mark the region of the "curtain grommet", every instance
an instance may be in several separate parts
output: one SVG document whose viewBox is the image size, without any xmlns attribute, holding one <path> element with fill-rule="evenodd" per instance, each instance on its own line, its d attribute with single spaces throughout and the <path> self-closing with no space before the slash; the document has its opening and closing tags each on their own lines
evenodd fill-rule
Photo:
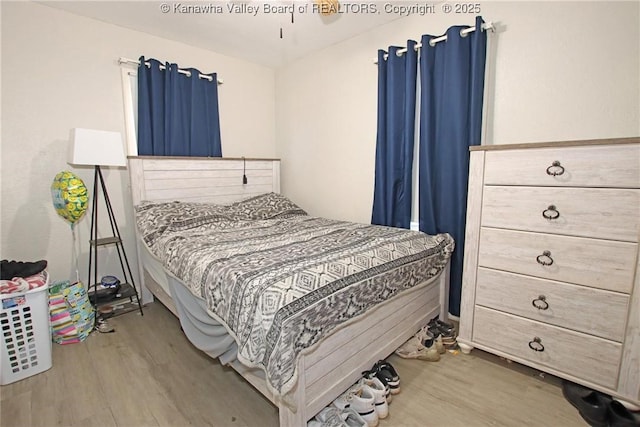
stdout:
<svg viewBox="0 0 640 427">
<path fill-rule="evenodd" d="M 431 47 L 435 47 L 436 43 L 434 38 L 433 38 L 431 39 L 430 39 L 428 43 Z"/>
</svg>

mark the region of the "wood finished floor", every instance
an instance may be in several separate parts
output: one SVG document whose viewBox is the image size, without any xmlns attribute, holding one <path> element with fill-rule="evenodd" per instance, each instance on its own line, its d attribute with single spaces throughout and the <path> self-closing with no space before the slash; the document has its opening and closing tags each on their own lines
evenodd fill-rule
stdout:
<svg viewBox="0 0 640 427">
<path fill-rule="evenodd" d="M 128 426 L 167 426 L 266 427 L 278 425 L 277 411 L 271 404 L 230 368 L 226 368 L 194 348 L 181 333 L 178 320 L 158 302 L 147 306 L 143 317 L 133 313 L 112 320 L 116 333 L 91 335 L 84 343 L 53 347 L 53 368 L 22 381 L 1 387 L 0 425 L 4 427 L 49 426 Z M 563 399 L 557 378 L 549 376 L 541 377 L 538 372 L 503 360 L 475 349 L 470 356 L 447 354 L 437 363 L 402 359 L 392 356 L 390 360 L 400 373 L 402 390 L 390 406 L 390 416 L 380 422 L 381 427 L 404 426 L 586 426 L 572 406 Z"/>
</svg>

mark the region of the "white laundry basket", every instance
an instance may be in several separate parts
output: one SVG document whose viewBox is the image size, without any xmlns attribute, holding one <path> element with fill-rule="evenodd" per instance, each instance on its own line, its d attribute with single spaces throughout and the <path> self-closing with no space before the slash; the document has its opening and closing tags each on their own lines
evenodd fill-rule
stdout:
<svg viewBox="0 0 640 427">
<path fill-rule="evenodd" d="M 52 367 L 52 343 L 51 338 L 48 302 L 48 277 L 47 284 L 26 292 L 10 294 L 0 294 L 2 305 L 0 313 L 0 324 L 3 342 L 1 355 L 0 384 L 3 385 L 15 382 L 47 370 Z"/>
</svg>

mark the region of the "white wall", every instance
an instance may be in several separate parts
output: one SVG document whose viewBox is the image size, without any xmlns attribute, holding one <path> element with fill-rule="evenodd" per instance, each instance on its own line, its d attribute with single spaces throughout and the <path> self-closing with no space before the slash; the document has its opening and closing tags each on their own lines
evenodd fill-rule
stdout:
<svg viewBox="0 0 640 427">
<path fill-rule="evenodd" d="M 90 187 L 93 181 L 93 169 L 74 169 L 66 163 L 69 133 L 72 128 L 79 127 L 125 132 L 120 70 L 116 60 L 121 56 L 135 58 L 142 55 L 197 68 L 205 72 L 217 71 L 224 82 L 219 91 L 220 114 L 223 155 L 228 156 L 271 157 L 275 156 L 275 138 L 274 71 L 268 68 L 171 41 L 74 15 L 34 3 L 2 2 L 2 155 L 1 258 L 24 260 L 48 259 L 53 280 L 73 279 L 71 232 L 66 222 L 57 216 L 52 206 L 50 186 L 55 174 L 62 170 L 73 170 Z M 133 217 L 126 170 L 108 169 L 105 176 L 127 252 L 136 275 L 136 261 Z M 85 216 L 78 224 L 81 278 L 86 277 L 90 217 Z M 118 274 L 115 250 L 101 249 L 104 273 Z M 104 223 L 99 230 L 107 235 L 108 224 Z"/>
<path fill-rule="evenodd" d="M 125 132 L 118 58 L 143 55 L 219 73 L 225 82 L 219 91 L 224 156 L 282 157 L 282 191 L 313 214 L 369 223 L 372 203 L 375 149 L 377 71 L 372 62 L 378 49 L 429 33 L 439 35 L 452 25 L 474 23 L 471 16 L 437 14 L 404 18 L 316 53 L 274 72 L 267 68 L 186 45 L 74 15 L 34 3 L 0 2 L 2 29 L 1 83 L 2 87 L 0 257 L 25 260 L 47 259 L 54 279 L 72 278 L 71 234 L 67 225 L 53 210 L 49 188 L 55 173 L 69 168 L 91 185 L 92 169 L 73 169 L 65 163 L 69 132 L 74 126 Z M 500 144 L 518 142 L 632 136 L 640 134 L 639 3 L 593 2 L 483 2 L 483 17 L 498 23 L 500 30 L 494 37 L 489 81 L 493 90 L 489 105 L 488 143 Z M 135 258 L 132 216 L 126 170 L 109 170 L 105 175 L 129 256 Z M 81 277 L 85 277 L 89 221 L 86 217 L 78 225 Z M 115 264 L 115 251 L 108 251 L 106 260 L 111 273 Z"/>
<path fill-rule="evenodd" d="M 490 95 L 488 106 L 487 144 L 496 144 L 635 136 L 640 135 L 640 5 L 636 2 L 496 2 L 482 2 L 482 17 L 498 24 L 499 31 L 491 37 L 492 46 L 488 56 Z M 407 37 L 418 40 L 422 34 L 441 35 L 450 25 L 473 25 L 473 16 L 437 14 L 404 18 L 321 51 L 278 70 L 276 81 L 277 155 L 282 158 L 282 191 L 314 215 L 369 223 L 372 205 L 376 132 L 377 68 L 372 62 L 378 49 L 394 44 L 405 45 Z"/>
</svg>

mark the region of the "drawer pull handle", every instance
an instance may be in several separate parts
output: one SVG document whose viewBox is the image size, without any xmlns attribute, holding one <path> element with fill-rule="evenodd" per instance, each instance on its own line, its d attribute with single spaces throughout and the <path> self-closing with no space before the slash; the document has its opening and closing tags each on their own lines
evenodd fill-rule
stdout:
<svg viewBox="0 0 640 427">
<path fill-rule="evenodd" d="M 549 220 L 554 220 L 560 217 L 560 214 L 555 205 L 549 205 L 548 208 L 543 211 L 542 214 L 543 217 Z"/>
<path fill-rule="evenodd" d="M 534 337 L 534 339 L 528 343 L 529 347 L 533 350 L 539 352 L 543 352 L 545 349 L 544 345 L 541 342 L 541 338 L 537 337 Z"/>
<path fill-rule="evenodd" d="M 550 251 L 544 251 L 542 254 L 537 256 L 536 259 L 538 263 L 544 266 L 549 266 L 553 264 L 554 262 L 553 258 L 551 258 L 551 254 Z"/>
<path fill-rule="evenodd" d="M 565 171 L 564 167 L 562 166 L 561 166 L 560 162 L 556 160 L 557 161 L 553 161 L 551 166 L 550 166 L 546 169 L 546 173 L 551 176 L 557 176 L 562 175 Z"/>
<path fill-rule="evenodd" d="M 540 296 L 532 301 L 532 305 L 536 308 L 540 310 L 546 310 L 549 308 L 549 304 L 546 300 L 546 296 L 542 295 L 540 295 Z"/>
</svg>

